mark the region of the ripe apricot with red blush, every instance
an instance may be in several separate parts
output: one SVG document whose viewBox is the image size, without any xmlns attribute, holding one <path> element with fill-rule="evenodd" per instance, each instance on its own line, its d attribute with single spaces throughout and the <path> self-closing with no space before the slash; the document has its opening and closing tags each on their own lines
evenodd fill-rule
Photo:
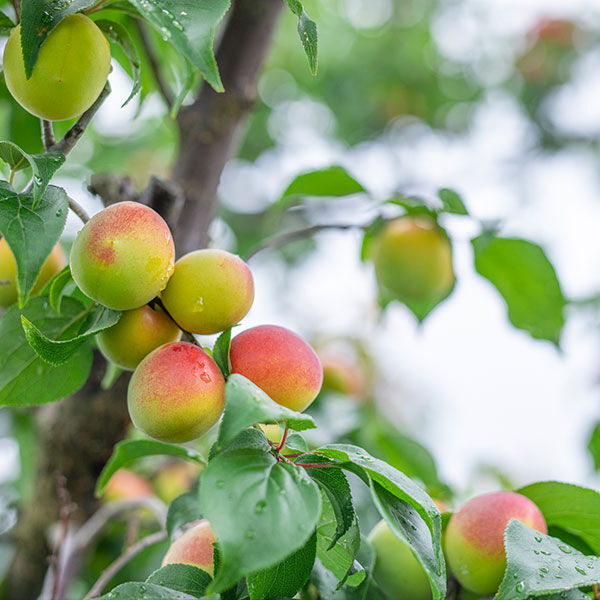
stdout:
<svg viewBox="0 0 600 600">
<path fill-rule="evenodd" d="M 223 411 L 225 399 L 225 383 L 222 373 L 212 358 L 196 345 L 185 342 L 176 342 L 163 345 L 152 352 L 138 365 L 130 381 L 128 389 L 128 407 L 131 418 L 135 426 L 151 437 L 164 442 L 181 443 L 196 439 L 210 429 L 219 419 Z"/>
<path fill-rule="evenodd" d="M 264 325 L 249 329 L 237 335 L 231 342 L 230 355 L 232 372 L 243 375 L 260 388 L 276 402 L 295 411 L 302 411 L 310 405 L 320 391 L 323 379 L 323 370 L 318 357 L 310 345 L 294 332 L 282 327 L 271 325 Z"/>
</svg>

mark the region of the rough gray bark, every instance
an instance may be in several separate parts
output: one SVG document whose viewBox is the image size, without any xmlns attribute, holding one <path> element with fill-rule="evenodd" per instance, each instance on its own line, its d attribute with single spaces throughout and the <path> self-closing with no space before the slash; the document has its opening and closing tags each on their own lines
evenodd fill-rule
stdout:
<svg viewBox="0 0 600 600">
<path fill-rule="evenodd" d="M 180 155 L 175 168 L 172 183 L 183 191 L 183 199 L 178 192 L 169 193 L 170 187 L 154 180 L 140 199 L 161 211 L 172 225 L 180 210 L 182 215 L 173 231 L 179 255 L 205 245 L 209 226 L 217 210 L 216 190 L 222 170 L 235 149 L 247 115 L 253 104 L 258 74 L 271 42 L 278 15 L 283 5 L 282 0 L 235 0 L 217 55 L 217 59 L 226 92 L 218 95 L 207 85 L 203 86 L 196 103 L 182 111 L 178 120 L 181 132 Z M 93 493 L 97 478 L 114 445 L 125 436 L 129 421 L 126 405 L 127 376 L 122 376 L 110 391 L 101 391 L 99 386 L 103 372 L 103 361 L 96 357 L 91 377 L 82 390 L 75 395 L 40 411 L 39 457 L 33 501 L 23 509 L 15 535 L 16 551 L 5 585 L 4 598 L 12 600 L 29 600 L 37 597 L 48 565 L 47 559 L 51 552 L 47 542 L 49 529 L 58 519 L 60 504 L 57 494 L 57 472 L 66 477 L 68 491 L 78 508 L 72 518 L 76 523 L 87 519 L 98 506 Z M 102 196 L 112 196 L 130 190 L 123 179 L 113 177 L 110 182 L 96 181 Z"/>
<path fill-rule="evenodd" d="M 178 252 L 182 254 L 206 245 L 208 238 L 208 228 L 216 213 L 216 192 L 223 167 L 235 150 L 247 117 L 253 106 L 256 96 L 256 84 L 258 73 L 268 51 L 277 19 L 283 5 L 282 0 L 238 0 L 234 6 L 217 54 L 217 59 L 226 93 L 218 94 L 205 84 L 195 104 L 181 111 L 178 120 L 182 134 L 182 151 L 175 166 L 173 178 L 181 187 L 186 200 L 175 232 L 175 241 Z"/>
</svg>

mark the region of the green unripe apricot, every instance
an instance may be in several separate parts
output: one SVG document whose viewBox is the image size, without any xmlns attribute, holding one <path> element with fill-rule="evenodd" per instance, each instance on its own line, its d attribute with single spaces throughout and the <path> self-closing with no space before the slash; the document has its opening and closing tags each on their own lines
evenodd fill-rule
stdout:
<svg viewBox="0 0 600 600">
<path fill-rule="evenodd" d="M 5 238 L 0 237 L 0 306 L 5 307 L 9 306 L 17 301 L 18 295 L 16 280 L 17 280 L 17 265 L 13 254 Z M 31 293 L 33 295 L 40 291 L 43 286 L 56 274 L 62 270 L 67 263 L 65 253 L 59 243 L 53 249 L 43 265 Z"/>
<path fill-rule="evenodd" d="M 79 288 L 92 299 L 114 310 L 129 310 L 141 307 L 157 296 L 165 287 L 174 267 L 175 248 L 171 233 L 165 221 L 151 208 L 136 202 L 120 202 L 110 206 L 92 217 L 78 234 L 72 246 L 70 258 L 72 275 Z"/>
<path fill-rule="evenodd" d="M 179 341 L 181 331 L 177 326 L 162 310 L 150 308 L 147 304 L 139 308 L 124 312 L 117 324 L 98 334 L 96 338 L 99 348 L 104 356 L 123 369 L 134 370 L 141 361 L 151 352 L 163 344 Z"/>
<path fill-rule="evenodd" d="M 54 121 L 69 119 L 78 116 L 89 108 L 99 95 L 106 83 L 110 67 L 110 46 L 102 32 L 91 19 L 81 14 L 73 14 L 63 19 L 50 33 L 41 48 L 31 76 L 27 80 L 22 52 L 20 25 L 12 30 L 4 51 L 3 66 L 7 86 L 12 95 L 26 110 L 43 119 Z"/>
<path fill-rule="evenodd" d="M 543 533 L 547 533 L 546 522 L 539 508 L 529 499 L 521 494 L 510 492 L 494 492 L 475 497 L 468 501 L 451 517 L 445 535 L 445 547 L 447 559 L 452 572 L 464 588 L 482 596 L 490 595 L 496 592 L 503 578 L 506 567 L 506 559 L 504 545 L 504 532 L 510 519 L 517 519 L 526 525 Z"/>
<path fill-rule="evenodd" d="M 401 217 L 386 224 L 373 243 L 371 256 L 379 285 L 394 298 L 407 303 L 435 303 L 448 295 L 455 283 L 455 277 L 453 269 L 451 244 L 445 232 L 429 217 Z"/>
<path fill-rule="evenodd" d="M 431 600 L 432 596 L 429 582 L 424 570 L 413 554 L 409 546 L 395 535 L 387 523 L 382 520 L 371 532 L 368 539 L 376 554 L 374 573 L 375 580 L 390 600 Z"/>
<path fill-rule="evenodd" d="M 176 261 L 173 274 L 166 288 L 161 294 L 161 298 L 166 308 L 178 324 L 184 329 L 193 333 L 204 334 L 215 334 L 235 325 L 248 313 L 254 298 L 254 288 L 252 275 L 246 263 L 237 256 L 226 251 L 214 249 L 204 249 L 191 252 Z"/>
</svg>

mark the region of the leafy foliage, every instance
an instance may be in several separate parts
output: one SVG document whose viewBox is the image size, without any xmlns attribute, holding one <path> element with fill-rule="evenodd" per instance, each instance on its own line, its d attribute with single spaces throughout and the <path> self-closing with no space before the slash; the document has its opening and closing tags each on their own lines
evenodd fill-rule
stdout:
<svg viewBox="0 0 600 600">
<path fill-rule="evenodd" d="M 308 60 L 312 75 L 316 75 L 318 66 L 317 55 L 317 25 L 307 14 L 302 4 L 299 0 L 285 0 L 290 9 L 298 18 L 298 32 Z"/>
<path fill-rule="evenodd" d="M 526 330 L 535 338 L 546 339 L 558 345 L 564 321 L 564 309 L 566 303 L 553 267 L 544 252 L 538 245 L 522 239 L 502 238 L 487 233 L 472 240 L 475 257 L 475 269 L 493 284 L 503 297 L 507 305 L 509 319 L 515 327 Z"/>
<path fill-rule="evenodd" d="M 0 232 L 5 238 L 15 258 L 17 265 L 17 285 L 20 306 L 24 305 L 35 283 L 41 269 L 46 259 L 59 239 L 65 225 L 68 208 L 67 198 L 63 189 L 52 186 L 48 187 L 39 201 L 30 193 L 18 194 L 8 183 L 0 181 Z"/>
<path fill-rule="evenodd" d="M 119 469 L 141 458 L 148 456 L 165 455 L 188 459 L 201 464 L 204 462 L 198 453 L 193 450 L 174 445 L 152 440 L 142 439 L 144 440 L 128 440 L 121 442 L 115 446 L 112 456 L 106 464 L 98 480 L 95 494 L 100 495 L 113 474 Z"/>
<path fill-rule="evenodd" d="M 600 557 L 587 557 L 558 539 L 536 532 L 519 521 L 514 519 L 509 522 L 505 534 L 505 544 L 507 556 L 507 567 L 504 578 L 496 596 L 496 600 L 522 600 L 593 585 L 600 582 Z"/>
<path fill-rule="evenodd" d="M 74 333 L 87 309 L 78 301 L 70 297 L 63 298 L 61 315 L 57 315 L 51 310 L 46 296 L 38 296 L 27 303 L 23 309 L 14 306 L 7 311 L 0 320 L 0 405 L 27 406 L 44 404 L 55 401 L 77 391 L 87 379 L 92 361 L 92 353 L 89 344 L 84 344 L 65 363 L 58 367 L 53 366 L 42 360 L 28 343 L 22 325 L 22 317 L 36 323 L 39 330 L 47 336 L 53 337 L 68 336 Z"/>
</svg>

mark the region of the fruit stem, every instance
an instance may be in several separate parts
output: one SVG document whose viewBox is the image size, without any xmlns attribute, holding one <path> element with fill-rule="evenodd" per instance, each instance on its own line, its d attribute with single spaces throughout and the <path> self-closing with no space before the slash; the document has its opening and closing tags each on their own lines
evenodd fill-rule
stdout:
<svg viewBox="0 0 600 600">
<path fill-rule="evenodd" d="M 89 220 L 89 217 L 84 209 L 74 200 L 68 196 L 68 203 L 69 209 L 73 211 L 85 225 Z"/>
<path fill-rule="evenodd" d="M 201 344 L 194 338 L 193 334 L 181 327 L 169 312 L 164 305 L 160 297 L 156 297 L 147 304 L 152 308 L 154 308 L 154 305 L 158 305 L 173 322 L 183 333 L 189 342 L 201 347 Z"/>
<path fill-rule="evenodd" d="M 279 444 L 276 448 L 276 451 L 279 452 L 282 450 L 285 445 L 288 436 L 289 430 L 289 426 L 287 422 L 286 423 L 285 428 L 281 440 Z"/>
</svg>

